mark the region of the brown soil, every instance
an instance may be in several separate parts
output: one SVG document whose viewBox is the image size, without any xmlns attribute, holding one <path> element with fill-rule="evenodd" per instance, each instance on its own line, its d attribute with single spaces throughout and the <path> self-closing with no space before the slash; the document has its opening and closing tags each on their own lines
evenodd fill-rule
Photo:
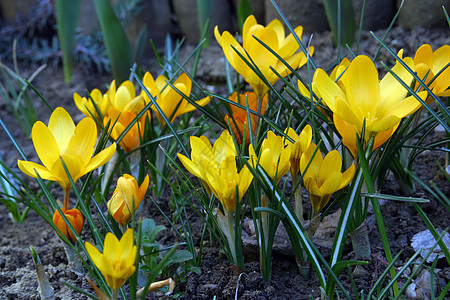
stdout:
<svg viewBox="0 0 450 300">
<path fill-rule="evenodd" d="M 62 285 L 61 280 L 93 292 L 85 278 L 79 277 L 68 269 L 67 262 L 62 244 L 48 224 L 31 211 L 23 224 L 14 224 L 10 221 L 7 209 L 0 204 L 0 299 L 39 299 L 36 277 L 29 249 L 30 245 L 36 249 L 49 276 L 50 282 L 55 290 L 57 299 L 82 299 L 87 298 Z M 310 299 L 310 294 L 315 298 L 320 296 L 319 283 L 314 273 L 310 281 L 304 281 L 298 273 L 294 257 L 274 251 L 272 277 L 269 283 L 265 282 L 260 273 L 256 250 L 247 250 L 245 270 L 241 273 L 232 268 L 217 246 L 206 242 L 201 266 L 201 275 L 191 274 L 183 282 L 177 282 L 176 293 L 183 299 L 211 299 L 215 296 L 219 299 L 232 299 L 237 295 L 239 299 Z M 43 95 L 52 105 L 65 107 L 77 121 L 83 117 L 73 104 L 72 93 L 84 94 L 85 89 L 102 88 L 112 80 L 110 75 L 91 74 L 85 70 L 76 69 L 71 84 L 64 84 L 62 69 L 58 66 L 48 66 L 33 83 Z M 426 228 L 413 206 L 407 203 L 391 201 L 381 207 L 393 255 L 403 250 L 397 265 L 400 266 L 415 253 L 409 242 L 414 234 Z M 424 43 L 431 43 L 434 49 L 445 44 L 450 44 L 448 29 L 429 30 L 419 29 L 409 32 L 396 27 L 391 33 L 386 43 L 395 49 L 405 48 L 406 55 L 413 55 L 415 47 Z M 368 264 L 354 279 L 357 287 L 366 291 L 371 287 L 385 268 L 385 256 L 376 224 L 370 228 L 370 238 L 373 255 Z M 414 171 L 425 183 L 432 179 L 447 196 L 450 192 L 450 186 L 438 173 L 435 158 L 443 165 L 443 155 L 427 151 L 417 159 Z M 212 48 L 203 53 L 199 74 L 202 80 L 219 82 L 223 81 L 221 61 L 217 56 L 221 52 Z M 436 227 L 444 229 L 450 226 L 448 212 L 417 184 L 417 192 L 412 196 L 430 199 L 429 203 L 421 206 Z M 7 110 L 5 104 L 0 104 L 0 116 L 28 157 L 36 157 L 30 139 L 23 134 L 17 122 Z M 318 66 L 330 66 L 330 57 L 336 57 L 329 33 L 321 33 L 314 36 L 311 43 L 316 47 L 315 59 Z M 3 130 L 0 130 L 1 147 L 0 154 L 8 166 L 15 168 L 18 155 Z M 368 33 L 363 33 L 360 53 L 372 55 L 376 52 L 378 44 Z M 158 225 L 170 226 L 159 214 L 155 207 L 147 203 L 142 212 L 143 216 L 154 218 Z M 47 121 L 51 113 L 36 96 L 32 95 L 39 119 Z M 440 260 L 437 267 L 442 270 L 437 274 L 440 280 L 446 282 L 450 281 L 450 269 L 444 260 Z M 393 178 L 389 177 L 382 192 L 387 194 L 402 195 Z M 168 245 L 178 240 L 171 230 L 167 229 L 159 237 Z M 190 221 L 194 232 L 202 227 L 202 221 L 193 214 Z M 346 246 L 343 259 L 354 259 L 350 244 Z M 348 290 L 353 290 L 346 274 L 341 277 L 343 283 Z M 159 202 L 167 214 L 171 213 L 166 201 L 163 197 Z M 26 78 L 32 70 L 29 66 L 21 66 L 24 70 L 22 74 Z M 435 133 L 432 138 L 436 140 L 444 138 L 443 133 Z M 384 61 L 389 56 L 383 49 L 381 57 Z M 162 295 L 154 294 L 151 299 L 159 299 Z M 382 36 L 382 32 L 377 32 L 377 36 Z"/>
</svg>

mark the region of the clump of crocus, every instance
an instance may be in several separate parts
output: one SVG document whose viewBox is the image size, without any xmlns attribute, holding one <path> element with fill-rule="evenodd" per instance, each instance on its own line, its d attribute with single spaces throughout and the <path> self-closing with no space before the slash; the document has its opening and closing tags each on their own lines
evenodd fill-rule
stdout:
<svg viewBox="0 0 450 300">
<path fill-rule="evenodd" d="M 61 209 L 64 215 L 70 223 L 79 236 L 80 235 L 83 227 L 83 223 L 84 219 L 81 213 L 78 209 L 74 208 L 69 210 Z M 76 243 L 76 238 L 74 234 L 70 229 L 58 210 L 55 210 L 53 217 L 53 222 L 65 237 L 72 243 Z"/>
<path fill-rule="evenodd" d="M 378 147 L 390 137 L 402 119 L 419 109 L 422 104 L 413 96 L 406 97 L 408 92 L 398 80 L 390 73 L 386 74 L 382 80 L 378 79 L 378 72 L 372 60 L 368 56 L 360 55 L 351 62 L 342 79 L 337 83 L 326 74 L 324 70 L 318 68 L 315 78 L 318 91 L 323 100 L 333 113 L 334 124 L 343 138 L 344 145 L 356 156 L 356 133 L 360 136 L 363 130 L 363 124 L 365 124 L 365 145 L 373 137 L 375 137 L 374 148 Z M 412 84 L 413 76 L 398 62 L 391 70 L 406 84 Z M 414 63 L 410 57 L 403 60 L 410 68 L 414 69 Z M 417 93 L 421 98 L 425 100 L 426 92 Z M 377 140 L 376 135 L 380 135 Z"/>
<path fill-rule="evenodd" d="M 115 235 L 110 232 L 107 233 L 104 241 L 103 254 L 93 245 L 86 241 L 85 245 L 86 249 L 92 261 L 103 275 L 112 292 L 112 298 L 113 300 L 117 299 L 118 290 L 135 271 L 136 269 L 135 264 L 137 252 L 137 248 L 134 242 L 133 230 L 130 227 L 123 235 L 119 242 Z"/>
<path fill-rule="evenodd" d="M 64 108 L 59 107 L 54 110 L 51 116 L 47 127 L 43 122 L 39 121 L 33 125 L 32 134 L 32 140 L 36 151 L 43 165 L 28 161 L 18 160 L 18 165 L 21 171 L 30 176 L 37 178 L 37 173 L 42 178 L 47 180 L 56 181 L 62 186 L 65 195 L 63 208 L 67 210 L 68 206 L 69 191 L 71 187 L 70 181 L 64 168 L 63 161 L 74 183 L 83 175 L 105 164 L 113 155 L 116 149 L 116 144 L 114 143 L 94 156 L 93 156 L 97 139 L 97 128 L 95 122 L 90 118 L 83 118 L 76 127 L 70 116 Z"/>
<path fill-rule="evenodd" d="M 192 85 L 192 81 L 186 73 L 182 73 L 172 84 L 172 86 L 169 85 L 169 80 L 163 75 L 158 76 L 155 81 L 150 72 L 146 72 L 143 79 L 143 83 L 145 87 L 154 99 L 156 99 L 156 103 L 170 122 L 174 122 L 175 118 L 185 113 L 193 111 L 197 109 L 194 105 L 189 102 L 184 96 L 189 97 L 191 92 Z M 165 122 L 161 114 L 154 104 L 151 107 L 161 124 L 165 125 Z M 208 96 L 195 102 L 199 106 L 204 106 L 209 103 L 210 97 Z M 147 95 L 146 91 L 142 91 L 141 93 L 147 104 L 151 101 L 150 97 Z"/>
<path fill-rule="evenodd" d="M 133 212 L 138 209 L 145 195 L 148 188 L 149 183 L 149 179 L 148 174 L 145 178 L 141 185 L 139 186 L 135 178 L 129 174 L 125 174 L 118 178 L 116 188 L 111 198 L 107 204 L 108 209 L 112 216 L 117 222 L 123 226 L 125 226 L 131 221 Z"/>
<path fill-rule="evenodd" d="M 247 166 L 243 166 L 239 172 L 236 162 L 236 149 L 232 137 L 228 131 L 224 130 L 212 147 L 208 139 L 203 136 L 199 138 L 195 137 L 191 137 L 191 160 L 181 154 L 177 154 L 180 160 L 187 170 L 202 180 L 203 183 L 208 192 L 215 195 L 222 205 L 224 213 L 217 209 L 217 219 L 219 226 L 226 237 L 231 251 L 233 262 L 240 265 L 241 258 L 237 257 L 235 236 L 233 227 L 234 223 L 233 213 L 235 210 L 235 205 L 240 202 L 253 180 L 253 176 Z"/>
<path fill-rule="evenodd" d="M 284 132 L 293 142 L 286 138 L 284 141 L 284 143 L 287 147 L 291 149 L 290 154 L 290 172 L 292 176 L 292 184 L 294 188 L 297 187 L 294 193 L 295 203 L 295 211 L 296 215 L 300 221 L 303 221 L 303 211 L 302 194 L 302 190 L 300 184 L 297 188 L 298 182 L 298 177 L 300 169 L 300 161 L 301 157 L 311 143 L 312 139 L 312 127 L 308 124 L 302 130 L 298 136 L 295 130 L 289 127 Z"/>
<path fill-rule="evenodd" d="M 346 171 L 342 173 L 342 160 L 341 156 L 337 150 L 332 150 L 323 158 L 320 151 L 314 143 L 311 143 L 302 156 L 300 160 L 300 170 L 303 176 L 303 181 L 304 185 L 310 194 L 313 216 L 317 215 L 329 201 L 333 193 L 343 188 L 349 184 L 353 178 L 355 173 L 355 165 L 350 166 Z"/>
<path fill-rule="evenodd" d="M 255 135 L 258 125 L 258 117 L 254 114 L 250 112 L 250 123 L 248 120 L 248 115 L 247 110 L 234 105 L 230 105 L 232 113 L 231 117 L 228 115 L 225 116 L 225 120 L 231 127 L 238 143 L 240 143 L 245 136 L 245 145 L 249 144 L 250 138 L 250 134 Z M 243 106 L 248 106 L 249 110 L 257 111 L 257 95 L 253 92 L 246 92 L 237 96 L 238 92 L 234 92 L 228 99 Z M 268 93 L 263 98 L 261 110 L 260 114 L 264 116 L 268 102 Z M 251 123 L 252 133 L 249 129 Z"/>
<path fill-rule="evenodd" d="M 258 24 L 255 17 L 251 15 L 245 21 L 243 25 L 242 36 L 243 41 L 242 45 L 238 43 L 232 34 L 225 30 L 221 35 L 217 25 L 213 31 L 217 41 L 222 48 L 228 61 L 238 73 L 244 77 L 246 82 L 248 82 L 257 96 L 259 101 L 257 111 L 261 112 L 262 97 L 268 92 L 269 88 L 264 82 L 241 57 L 245 58 L 253 67 L 260 71 L 269 83 L 273 84 L 279 79 L 278 75 L 271 70 L 271 68 L 275 69 L 281 76 L 288 76 L 291 72 L 285 64 L 266 48 L 262 43 L 266 45 L 276 53 L 294 69 L 301 67 L 307 62 L 307 56 L 302 52 L 297 52 L 300 47 L 292 33 L 286 37 L 284 28 L 281 22 L 276 19 L 272 21 L 266 26 Z M 301 39 L 303 31 L 303 27 L 299 26 L 294 29 L 297 36 Z M 314 50 L 313 46 L 308 48 L 309 55 L 313 55 Z"/>
<path fill-rule="evenodd" d="M 284 142 L 285 137 L 275 135 L 272 131 L 268 131 L 267 136 L 263 141 L 260 148 L 260 155 L 256 155 L 253 145 L 249 144 L 249 163 L 255 170 L 259 166 L 263 168 L 274 184 L 278 184 L 281 179 L 290 169 L 290 160 L 291 150 L 289 147 L 285 147 Z M 260 217 L 258 221 L 259 226 L 258 235 L 259 233 L 261 267 L 262 267 L 265 279 L 268 280 L 270 272 L 270 262 L 272 247 L 270 241 L 271 232 L 275 235 L 275 230 L 271 230 L 271 225 L 276 227 L 279 225 L 271 223 L 267 212 L 260 212 Z M 261 199 L 261 207 L 269 207 L 269 198 L 267 194 L 263 192 Z M 264 259 L 266 263 L 262 263 Z"/>
</svg>

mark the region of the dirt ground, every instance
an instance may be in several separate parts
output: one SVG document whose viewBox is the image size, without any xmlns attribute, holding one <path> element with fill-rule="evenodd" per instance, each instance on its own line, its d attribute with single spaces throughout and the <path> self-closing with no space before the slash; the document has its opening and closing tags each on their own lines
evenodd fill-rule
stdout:
<svg viewBox="0 0 450 300">
<path fill-rule="evenodd" d="M 241 274 L 232 268 L 217 246 L 206 242 L 204 250 L 200 275 L 194 273 L 188 276 L 185 281 L 176 283 L 175 293 L 182 299 L 211 299 L 215 296 L 219 299 L 234 299 L 236 294 L 238 299 L 308 299 L 320 297 L 319 282 L 315 275 L 307 282 L 299 275 L 294 256 L 275 250 L 273 257 L 273 268 L 271 280 L 268 284 L 262 278 L 255 249 L 247 249 L 245 269 Z M 49 276 L 50 282 L 55 290 L 57 299 L 85 299 L 80 295 L 62 284 L 62 280 L 92 292 L 85 278 L 77 276 L 67 268 L 67 261 L 62 244 L 50 227 L 31 210 L 23 224 L 12 224 L 6 208 L 0 204 L 0 299 L 39 299 L 36 277 L 29 249 L 30 245 L 36 249 Z M 111 81 L 111 75 L 95 74 L 76 68 L 71 84 L 64 84 L 61 66 L 49 66 L 32 82 L 48 101 L 55 106 L 64 106 L 77 122 L 83 117 L 73 104 L 72 95 L 74 91 L 84 96 L 84 91 L 98 88 L 105 90 L 104 86 Z M 397 265 L 399 267 L 413 255 L 414 251 L 410 245 L 412 236 L 427 228 L 412 205 L 406 203 L 391 201 L 381 207 L 393 255 L 403 250 Z M 386 41 L 395 51 L 405 47 L 405 55 L 413 55 L 417 46 L 429 42 L 434 49 L 445 44 L 450 44 L 449 28 L 432 30 L 418 29 L 407 31 L 395 27 Z M 369 235 L 373 255 L 364 269 L 353 276 L 356 286 L 367 291 L 375 282 L 386 266 L 382 244 L 376 225 L 372 223 Z M 414 171 L 425 183 L 432 179 L 447 196 L 450 192 L 450 185 L 439 175 L 435 159 L 444 164 L 444 156 L 437 153 L 427 151 L 417 158 Z M 199 78 L 208 84 L 224 83 L 223 59 L 218 48 L 212 47 L 204 52 L 200 63 Z M 450 226 L 449 215 L 432 197 L 417 184 L 417 190 L 413 196 L 427 198 L 430 202 L 421 206 L 436 227 L 444 229 Z M 317 65 L 323 67 L 330 65 L 329 58 L 337 56 L 329 33 L 315 34 L 312 40 L 316 52 L 314 56 Z M 30 139 L 23 134 L 15 119 L 7 110 L 6 105 L 0 103 L 0 117 L 23 148 L 24 152 L 30 157 L 36 157 Z M 18 154 L 8 139 L 4 131 L 0 128 L 1 156 L 8 166 L 15 168 Z M 368 32 L 363 32 L 360 53 L 374 55 L 378 47 L 377 43 Z M 153 217 L 158 225 L 170 226 L 160 215 L 155 207 L 147 203 L 142 212 L 143 216 Z M 438 262 L 438 279 L 444 282 L 450 281 L 450 269 L 444 258 Z M 388 176 L 382 194 L 402 195 L 394 179 Z M 50 112 L 36 96 L 32 95 L 35 100 L 34 105 L 40 119 L 47 122 Z M 175 241 L 176 237 L 171 230 L 167 229 L 159 236 L 161 240 Z M 33 70 L 32 66 L 19 65 L 23 76 L 27 77 Z M 347 245 L 344 252 L 343 259 L 354 259 L 351 246 Z M 201 229 L 201 222 L 193 213 L 190 220 L 194 228 Z M 170 209 L 164 197 L 157 200 L 169 215 Z M 343 275 L 342 282 L 348 290 L 353 291 L 347 275 Z M 436 140 L 443 139 L 444 133 L 435 132 L 431 137 Z M 389 55 L 383 50 L 380 57 L 384 62 Z M 163 297 L 159 294 L 153 294 L 148 298 L 157 299 Z M 327 249 L 321 249 L 328 260 Z M 382 36 L 381 30 L 377 35 Z"/>
</svg>

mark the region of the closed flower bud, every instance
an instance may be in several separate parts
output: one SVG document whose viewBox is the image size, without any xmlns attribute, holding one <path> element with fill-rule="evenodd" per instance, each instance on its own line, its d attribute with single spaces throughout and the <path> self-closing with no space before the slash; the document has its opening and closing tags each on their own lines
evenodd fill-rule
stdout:
<svg viewBox="0 0 450 300">
<path fill-rule="evenodd" d="M 128 224 L 131 221 L 133 209 L 135 211 L 139 208 L 140 204 L 144 197 L 148 188 L 149 183 L 149 179 L 148 174 L 145 178 L 141 186 L 138 186 L 136 179 L 132 176 L 128 174 L 124 174 L 123 176 L 119 178 L 117 182 L 117 186 L 110 200 L 108 201 L 107 206 L 109 211 L 113 217 L 119 224 L 124 225 Z"/>
<path fill-rule="evenodd" d="M 82 229 L 84 220 L 80 210 L 75 208 L 69 210 L 61 209 L 67 219 L 73 227 L 80 236 Z M 58 210 L 56 210 L 53 216 L 53 222 L 58 228 L 64 236 L 68 238 L 73 244 L 77 240 L 75 236 L 68 226 Z"/>
</svg>

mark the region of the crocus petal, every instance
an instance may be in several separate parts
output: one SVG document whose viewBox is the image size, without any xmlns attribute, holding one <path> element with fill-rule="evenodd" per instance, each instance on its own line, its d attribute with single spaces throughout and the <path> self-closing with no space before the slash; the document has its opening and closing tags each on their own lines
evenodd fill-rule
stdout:
<svg viewBox="0 0 450 300">
<path fill-rule="evenodd" d="M 48 168 L 58 159 L 61 153 L 58 145 L 51 131 L 46 127 L 44 123 L 38 121 L 33 125 L 32 132 L 32 138 L 35 149 L 38 156 L 44 165 Z"/>
<path fill-rule="evenodd" d="M 349 184 L 353 178 L 355 174 L 356 170 L 356 166 L 354 164 L 350 166 L 342 175 L 341 183 L 338 189 L 339 190 L 343 188 Z"/>
<path fill-rule="evenodd" d="M 69 142 L 66 153 L 75 155 L 80 157 L 83 162 L 87 164 L 95 150 L 95 146 L 97 138 L 97 130 L 96 125 L 94 120 L 90 118 L 85 118 L 81 120 L 75 129 L 74 134 Z"/>
<path fill-rule="evenodd" d="M 324 195 L 330 195 L 332 194 L 339 189 L 340 184 L 342 180 L 342 173 L 338 172 L 331 172 L 333 173 L 329 173 L 325 180 L 320 187 L 321 194 Z"/>
<path fill-rule="evenodd" d="M 346 93 L 348 100 L 349 107 L 354 111 L 360 110 L 367 119 L 373 118 L 378 107 L 380 96 L 380 89 L 378 76 L 378 72 L 374 64 L 370 58 L 361 54 L 353 60 L 347 70 L 347 79 L 351 81 L 351 87 L 347 88 Z"/>
<path fill-rule="evenodd" d="M 250 30 L 253 26 L 257 25 L 257 21 L 254 15 L 249 15 L 244 22 L 243 27 L 243 31 L 242 29 L 243 35 L 243 40 L 245 40 L 245 41 L 251 38 L 252 37 L 247 34 L 252 30 Z"/>
<path fill-rule="evenodd" d="M 48 126 L 49 129 L 52 133 L 58 145 L 60 153 L 65 153 L 68 144 L 73 135 L 75 129 L 75 125 L 72 119 L 66 110 L 61 107 L 55 109 L 50 118 Z"/>
<path fill-rule="evenodd" d="M 50 172 L 47 168 L 43 166 L 33 162 L 27 161 L 18 160 L 18 166 L 21 171 L 27 175 L 33 177 L 33 178 L 37 178 L 36 172 L 38 173 L 41 178 L 48 180 L 55 181 L 59 181 L 60 179 L 54 174 Z"/>
<path fill-rule="evenodd" d="M 384 77 L 379 83 L 380 87 L 380 108 L 389 107 L 405 98 L 408 91 L 403 86 L 391 73 L 387 73 Z M 412 74 L 402 65 L 398 61 L 395 66 L 390 70 L 394 73 L 408 86 L 412 83 L 413 78 Z M 402 61 L 407 64 L 409 68 L 414 69 L 414 62 L 411 58 L 407 57 Z"/>
<path fill-rule="evenodd" d="M 346 95 L 342 91 L 340 87 L 332 80 L 330 78 L 325 72 L 325 71 L 321 69 L 317 69 L 315 75 L 317 86 L 319 93 L 328 107 L 334 112 L 336 113 L 337 109 L 336 110 L 335 98 L 346 99 Z"/>
<path fill-rule="evenodd" d="M 84 170 L 85 174 L 103 165 L 109 161 L 115 152 L 116 150 L 116 144 L 114 143 L 108 147 L 104 149 L 92 158 L 89 162 L 89 163 Z"/>
<path fill-rule="evenodd" d="M 237 72 L 246 78 L 249 74 L 253 72 L 247 64 L 248 63 L 244 62 L 236 52 L 236 51 L 240 53 L 243 57 L 247 58 L 248 57 L 244 49 L 234 38 L 229 32 L 225 31 L 222 35 L 222 44 L 224 45 L 223 50 L 226 57 L 229 62 Z"/>
<path fill-rule="evenodd" d="M 414 62 L 417 64 L 419 63 L 423 63 L 428 66 L 432 66 L 433 62 L 433 52 L 432 47 L 428 44 L 424 44 L 417 50 L 414 58 Z"/>
</svg>

